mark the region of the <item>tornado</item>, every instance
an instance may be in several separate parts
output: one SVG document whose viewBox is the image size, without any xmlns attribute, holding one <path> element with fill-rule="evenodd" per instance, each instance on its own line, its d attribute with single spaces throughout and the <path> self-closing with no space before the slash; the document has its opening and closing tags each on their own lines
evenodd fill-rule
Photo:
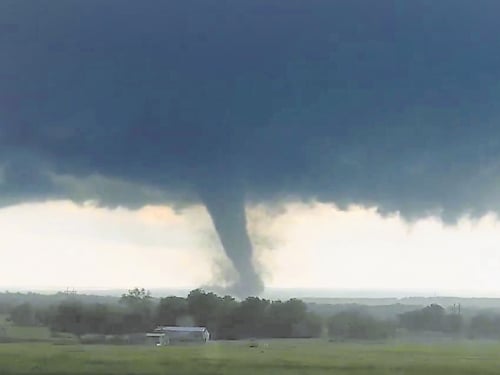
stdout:
<svg viewBox="0 0 500 375">
<path fill-rule="evenodd" d="M 253 263 L 253 248 L 252 243 L 248 234 L 246 218 L 244 193 L 241 189 L 229 187 L 222 189 L 201 189 L 200 194 L 201 198 L 210 216 L 215 229 L 226 254 L 232 263 L 238 274 L 238 279 L 230 288 L 231 293 L 243 298 L 260 294 L 264 288 L 264 284 Z"/>
</svg>

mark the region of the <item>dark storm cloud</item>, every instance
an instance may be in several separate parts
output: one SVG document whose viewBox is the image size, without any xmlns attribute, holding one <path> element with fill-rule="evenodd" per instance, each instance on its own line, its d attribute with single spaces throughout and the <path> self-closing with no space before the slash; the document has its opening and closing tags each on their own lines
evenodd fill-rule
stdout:
<svg viewBox="0 0 500 375">
<path fill-rule="evenodd" d="M 243 196 L 262 201 L 288 194 L 344 204 L 355 203 L 375 204 L 383 211 L 399 210 L 408 217 L 417 217 L 431 211 L 452 219 L 465 212 L 476 214 L 499 209 L 500 143 L 500 26 L 496 19 L 500 9 L 496 1 L 271 1 L 52 1 L 1 1 L 0 7 L 0 162 L 3 172 L 0 187 L 4 202 L 73 194 L 71 189 L 49 177 L 62 175 L 89 180 L 91 175 L 145 187 L 156 194 L 119 194 L 121 204 L 162 199 L 162 191 L 182 191 L 186 202 L 197 196 L 204 199 L 220 235 L 225 231 L 221 196 L 229 195 L 226 205 L 234 203 L 234 212 L 225 216 L 231 221 L 242 213 Z M 102 204 L 117 204 L 116 194 L 101 195 Z M 240 231 L 242 244 L 248 235 Z M 239 261 L 226 249 L 235 264 Z M 242 252 L 251 251 L 249 243 Z"/>
</svg>

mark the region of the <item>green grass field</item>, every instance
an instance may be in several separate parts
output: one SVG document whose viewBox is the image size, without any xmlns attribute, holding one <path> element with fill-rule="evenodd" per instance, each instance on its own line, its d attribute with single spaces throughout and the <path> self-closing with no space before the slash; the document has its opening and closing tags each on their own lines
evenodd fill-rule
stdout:
<svg viewBox="0 0 500 375">
<path fill-rule="evenodd" d="M 409 375 L 420 374 L 424 375 L 441 374 L 500 374 L 500 344 L 437 344 L 433 345 L 387 344 L 342 344 L 316 340 L 306 340 L 284 341 L 277 340 L 259 344 L 259 348 L 250 348 L 246 342 L 222 343 L 212 343 L 202 346 L 167 347 L 95 346 L 39 344 L 0 344 L 0 375 L 17 374 L 173 374 L 177 375 L 190 374 L 249 374 L 388 374 Z"/>
</svg>

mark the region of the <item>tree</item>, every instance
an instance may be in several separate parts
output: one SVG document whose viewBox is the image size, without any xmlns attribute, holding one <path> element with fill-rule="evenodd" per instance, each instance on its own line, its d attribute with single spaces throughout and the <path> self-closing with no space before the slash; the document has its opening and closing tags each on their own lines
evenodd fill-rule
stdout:
<svg viewBox="0 0 500 375">
<path fill-rule="evenodd" d="M 152 328 L 153 324 L 152 320 L 152 298 L 149 291 L 147 291 L 143 288 L 136 288 L 129 290 L 127 294 L 123 294 L 119 302 L 126 307 L 126 311 L 123 317 L 123 322 L 124 328 L 128 333 L 141 332 Z"/>
<path fill-rule="evenodd" d="M 152 298 L 149 291 L 148 291 L 143 288 L 136 288 L 128 290 L 128 293 L 122 295 L 120 301 L 122 303 L 130 306 L 139 305 L 150 302 Z"/>
<path fill-rule="evenodd" d="M 114 333 L 111 327 L 109 320 L 112 314 L 108 305 L 102 304 L 95 304 L 84 309 L 83 319 L 86 333 L 101 333 L 103 334 Z"/>
<path fill-rule="evenodd" d="M 54 313 L 50 318 L 50 327 L 52 331 L 65 332 L 69 332 L 79 336 L 87 331 L 84 325 L 84 316 L 83 305 L 77 301 L 71 300 L 63 302 L 57 306 Z"/>
<path fill-rule="evenodd" d="M 268 310 L 270 303 L 268 300 L 257 298 L 259 297 L 249 297 L 241 302 L 235 312 L 234 322 L 238 329 L 238 337 L 266 337 L 265 327 Z"/>
<path fill-rule="evenodd" d="M 38 323 L 36 316 L 36 312 L 32 306 L 28 303 L 24 303 L 13 308 L 10 312 L 9 318 L 15 325 L 24 326 L 32 326 Z"/>
<path fill-rule="evenodd" d="M 462 324 L 462 317 L 457 314 L 447 314 L 445 309 L 441 306 L 436 304 L 431 304 L 431 305 L 419 310 L 408 312 L 400 315 L 399 317 L 401 326 L 412 331 L 423 331 L 454 332 L 460 331 Z"/>
<path fill-rule="evenodd" d="M 470 338 L 500 338 L 500 315 L 481 313 L 471 318 L 468 329 L 468 334 Z"/>
<path fill-rule="evenodd" d="M 209 323 L 215 322 L 220 301 L 220 297 L 215 294 L 211 292 L 206 292 L 201 289 L 195 289 L 189 293 L 187 300 L 188 306 L 188 310 L 197 325 L 206 327 L 208 328 Z"/>
<path fill-rule="evenodd" d="M 384 339 L 394 334 L 395 330 L 394 326 L 388 322 L 376 320 L 376 319 L 368 315 L 355 311 L 344 311 L 332 316 L 328 321 L 328 333 L 330 337 L 344 339 Z"/>
<path fill-rule="evenodd" d="M 156 324 L 161 325 L 174 326 L 178 325 L 181 318 L 185 317 L 188 313 L 188 303 L 186 299 L 179 297 L 172 296 L 161 299 L 157 308 L 156 319 Z"/>
<path fill-rule="evenodd" d="M 237 325 L 235 321 L 235 313 L 239 305 L 239 304 L 233 297 L 229 296 L 225 296 L 219 300 L 216 315 L 215 333 L 214 337 L 218 339 L 238 339 L 238 329 Z"/>
<path fill-rule="evenodd" d="M 292 336 L 294 337 L 307 338 L 320 337 L 322 333 L 324 324 L 322 319 L 319 315 L 309 312 L 303 320 L 298 323 L 295 323 L 292 328 Z"/>
<path fill-rule="evenodd" d="M 272 337 L 280 337 L 284 338 L 293 337 L 293 327 L 304 320 L 307 314 L 307 307 L 303 301 L 296 299 L 291 299 L 285 302 L 279 301 L 274 301 L 269 305 L 266 323 L 266 332 Z"/>
</svg>

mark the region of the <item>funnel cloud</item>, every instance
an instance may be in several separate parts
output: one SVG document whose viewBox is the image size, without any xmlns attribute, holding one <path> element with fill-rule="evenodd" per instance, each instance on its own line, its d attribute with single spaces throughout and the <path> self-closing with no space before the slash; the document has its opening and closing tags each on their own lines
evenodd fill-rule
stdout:
<svg viewBox="0 0 500 375">
<path fill-rule="evenodd" d="M 465 213 L 473 216 L 500 211 L 500 126 L 500 30 L 498 1 L 431 1 L 281 1 L 273 0 L 137 2 L 131 1 L 2 1 L 0 5 L 0 205 L 49 199 L 97 200 L 101 205 L 137 207 L 153 203 L 184 205 L 202 202 L 206 206 L 222 244 L 240 277 L 234 288 L 243 296 L 261 291 L 262 282 L 252 263 L 252 245 L 246 229 L 245 202 L 271 202 L 284 197 L 335 203 L 341 208 L 353 204 L 375 205 L 382 213 L 398 211 L 408 220 L 435 213 L 451 223 Z"/>
<path fill-rule="evenodd" d="M 238 280 L 232 287 L 232 292 L 238 295 L 256 295 L 262 292 L 264 285 L 253 264 L 252 259 L 253 252 L 252 245 L 247 230 L 243 190 L 231 187 L 222 191 L 214 191 L 206 190 L 201 192 L 200 196 L 210 215 L 221 242 L 228 256 L 235 268 L 239 276 Z"/>
</svg>

